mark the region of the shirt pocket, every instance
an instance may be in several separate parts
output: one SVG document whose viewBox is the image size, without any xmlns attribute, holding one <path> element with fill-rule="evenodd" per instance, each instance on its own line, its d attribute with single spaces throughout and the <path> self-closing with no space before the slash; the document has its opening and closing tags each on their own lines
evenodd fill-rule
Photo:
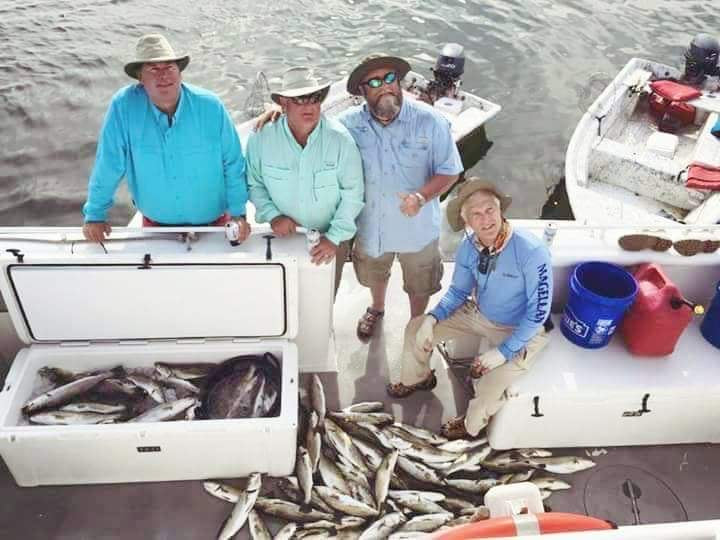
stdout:
<svg viewBox="0 0 720 540">
<path fill-rule="evenodd" d="M 279 167 L 273 165 L 263 164 L 261 169 L 263 178 L 267 182 L 286 182 L 290 179 L 291 175 L 291 171 L 285 168 Z"/>
<path fill-rule="evenodd" d="M 333 169 L 327 169 L 315 172 L 313 176 L 313 195 L 314 201 L 322 206 L 336 207 L 339 197 L 338 172 L 337 168 Z"/>
<path fill-rule="evenodd" d="M 425 168 L 428 161 L 428 157 L 430 150 L 430 140 L 426 137 L 413 137 L 415 138 L 406 139 L 401 142 L 398 148 L 398 160 L 401 166 L 411 169 Z"/>
</svg>

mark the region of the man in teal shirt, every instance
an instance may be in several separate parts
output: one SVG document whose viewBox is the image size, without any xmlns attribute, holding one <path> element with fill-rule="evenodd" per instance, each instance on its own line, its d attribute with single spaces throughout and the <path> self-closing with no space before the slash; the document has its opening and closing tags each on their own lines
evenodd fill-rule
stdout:
<svg viewBox="0 0 720 540">
<path fill-rule="evenodd" d="M 230 116 L 217 96 L 206 90 L 183 83 L 181 73 L 189 62 L 189 55 L 176 55 L 164 36 L 157 34 L 144 35 L 138 42 L 136 59 L 125 66 L 126 73 L 140 82 L 119 90 L 113 98 L 103 124 L 97 149 L 95 164 L 89 181 L 88 198 L 83 208 L 85 220 L 83 231 L 87 239 L 101 243 L 111 231 L 106 215 L 113 203 L 114 194 L 121 180 L 126 177 L 134 203 L 143 215 L 145 225 L 219 225 L 234 220 L 239 225 L 240 241 L 245 240 L 251 230 L 245 219 L 247 192 L 244 160 L 239 140 Z"/>
<path fill-rule="evenodd" d="M 248 142 L 248 181 L 251 200 L 256 208 L 256 219 L 259 223 L 270 222 L 273 232 L 280 237 L 294 233 L 297 226 L 316 229 L 322 233 L 320 243 L 311 250 L 312 261 L 316 264 L 329 263 L 336 257 L 335 285 L 337 289 L 351 238 L 356 234 L 355 220 L 363 207 L 363 172 L 360 154 L 351 135 L 341 124 L 321 114 L 321 104 L 329 91 L 329 84 L 321 84 L 310 69 L 301 67 L 288 70 L 283 75 L 282 89 L 270 97 L 282 107 L 284 114 L 279 121 L 265 125 L 260 131 L 252 135 Z"/>
</svg>

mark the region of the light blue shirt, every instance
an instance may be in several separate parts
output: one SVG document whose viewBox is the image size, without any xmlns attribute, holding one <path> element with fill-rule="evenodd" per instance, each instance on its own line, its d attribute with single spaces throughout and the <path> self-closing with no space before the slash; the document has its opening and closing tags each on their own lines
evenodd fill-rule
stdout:
<svg viewBox="0 0 720 540">
<path fill-rule="evenodd" d="M 372 117 L 366 105 L 351 108 L 341 114 L 339 119 L 351 133 L 361 152 L 365 181 L 365 206 L 358 219 L 357 240 L 368 255 L 378 257 L 387 252 L 418 252 L 439 237 L 441 217 L 438 198 L 434 198 L 421 208 L 417 216 L 408 217 L 401 213 L 399 193 L 413 193 L 419 191 L 433 175 L 456 175 L 463 171 L 461 159 L 450 130 L 449 122 L 437 111 L 428 105 L 405 97 L 399 115 L 385 127 Z"/>
<path fill-rule="evenodd" d="M 128 86 L 115 93 L 105 117 L 98 143 L 95 163 L 88 186 L 88 198 L 83 208 L 85 221 L 105 222 L 108 210 L 112 207 L 115 192 L 121 180 L 126 177 L 134 203 L 143 215 L 157 222 L 167 224 L 210 224 L 228 210 L 232 216 L 244 215 L 247 196 L 245 165 L 239 139 L 229 115 L 219 98 L 209 91 L 182 83 L 177 110 L 171 120 L 151 102 L 143 86 L 138 84 Z"/>
<path fill-rule="evenodd" d="M 514 327 L 513 332 L 498 348 L 507 361 L 525 348 L 527 344 L 537 333 L 550 313 L 553 291 L 552 263 L 549 251 L 540 239 L 531 233 L 520 229 L 514 229 L 508 242 L 498 255 L 493 269 L 484 275 L 479 272 L 480 254 L 470 235 L 466 235 L 456 253 L 455 268 L 450 287 L 438 304 L 430 313 L 440 320 L 447 319 L 464 303 L 473 291 L 480 312 L 488 319 L 493 322 Z"/>
<path fill-rule="evenodd" d="M 357 231 L 355 221 L 363 206 L 363 173 L 360 154 L 352 137 L 339 122 L 321 116 L 320 121 L 310 135 L 304 149 L 296 140 L 289 128 L 286 115 L 278 121 L 266 124 L 261 131 L 252 135 L 248 142 L 248 181 L 251 201 L 256 207 L 256 222 L 268 222 L 280 215 L 288 216 L 301 226 L 317 229 L 336 245 L 353 237 Z"/>
</svg>

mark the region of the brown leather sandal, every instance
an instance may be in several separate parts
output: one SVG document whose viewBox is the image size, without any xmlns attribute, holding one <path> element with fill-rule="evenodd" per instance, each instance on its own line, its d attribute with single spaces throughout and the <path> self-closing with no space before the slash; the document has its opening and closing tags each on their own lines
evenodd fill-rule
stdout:
<svg viewBox="0 0 720 540">
<path fill-rule="evenodd" d="M 465 427 L 465 416 L 458 416 L 460 417 L 452 418 L 443 424 L 440 431 L 441 435 L 452 440 L 464 438 L 471 438 Z"/>
<path fill-rule="evenodd" d="M 402 383 L 398 383 L 388 384 L 386 388 L 387 394 L 395 398 L 404 398 L 419 390 L 426 390 L 428 391 L 434 389 L 437 384 L 437 379 L 434 370 L 432 370 L 429 376 L 421 382 L 410 385 L 406 385 Z"/>
<path fill-rule="evenodd" d="M 361 342 L 366 343 L 371 339 L 375 331 L 375 327 L 384 314 L 384 311 L 379 311 L 369 307 L 359 320 L 357 326 L 357 336 Z"/>
</svg>

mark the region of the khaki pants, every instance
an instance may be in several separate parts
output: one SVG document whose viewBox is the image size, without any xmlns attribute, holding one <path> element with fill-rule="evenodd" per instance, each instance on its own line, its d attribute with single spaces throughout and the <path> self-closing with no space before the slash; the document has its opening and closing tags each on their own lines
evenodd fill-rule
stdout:
<svg viewBox="0 0 720 540">
<path fill-rule="evenodd" d="M 500 409 L 504 402 L 506 389 L 532 366 L 537 354 L 547 343 L 549 338 L 542 328 L 539 333 L 528 343 L 525 353 L 509 361 L 477 379 L 473 379 L 474 397 L 469 401 L 465 419 L 465 425 L 468 433 L 474 436 L 487 424 L 488 419 Z M 474 303 L 468 301 L 449 318 L 436 324 L 434 331 L 433 347 L 439 342 L 469 334 L 484 336 L 489 340 L 491 347 L 496 347 L 512 333 L 514 327 L 493 323 L 483 316 Z M 431 354 L 417 347 L 416 342 L 416 334 L 425 315 L 412 319 L 406 327 L 402 357 L 402 369 L 401 382 L 406 385 L 415 384 L 427 378 L 430 373 L 430 362 Z"/>
</svg>

